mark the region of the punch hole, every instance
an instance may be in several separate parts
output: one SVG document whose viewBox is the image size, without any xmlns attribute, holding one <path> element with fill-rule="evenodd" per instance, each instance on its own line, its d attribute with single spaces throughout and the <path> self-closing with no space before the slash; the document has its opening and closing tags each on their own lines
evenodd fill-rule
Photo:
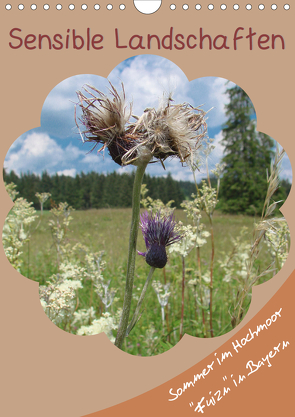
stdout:
<svg viewBox="0 0 295 417">
<path fill-rule="evenodd" d="M 248 4 L 244 7 L 246 7 L 246 10 L 251 10 L 252 9 L 252 5 L 250 4 Z"/>
<path fill-rule="evenodd" d="M 214 9 L 214 5 L 213 4 L 209 4 L 208 7 L 208 8 L 210 11 Z"/>
<path fill-rule="evenodd" d="M 144 14 L 151 14 L 155 12 L 160 8 L 162 1 L 163 0 L 134 0 L 134 5 L 136 9 L 140 12 Z"/>
<path fill-rule="evenodd" d="M 6 4 L 5 7 L 6 10 L 11 10 L 12 8 L 11 4 Z"/>
<path fill-rule="evenodd" d="M 238 4 L 234 4 L 233 7 L 234 10 L 239 10 L 239 6 L 240 7 Z"/>
<path fill-rule="evenodd" d="M 24 6 L 25 7 L 23 4 L 19 4 L 18 7 L 19 10 L 24 10 Z"/>
<path fill-rule="evenodd" d="M 125 4 L 120 4 L 119 9 L 121 10 L 125 10 L 126 7 Z"/>
<path fill-rule="evenodd" d="M 195 9 L 197 10 L 201 10 L 202 6 L 200 4 L 196 4 Z"/>
<path fill-rule="evenodd" d="M 50 6 L 48 4 L 44 4 L 43 7 L 43 9 L 47 11 L 48 9 L 49 11 Z"/>
<path fill-rule="evenodd" d="M 290 5 L 289 4 L 285 4 L 284 7 L 285 10 L 289 10 L 290 9 Z"/>
<path fill-rule="evenodd" d="M 183 4 L 182 8 L 184 9 L 182 10 L 188 10 L 189 8 L 188 4 Z"/>
<path fill-rule="evenodd" d="M 35 4 L 33 4 L 29 7 L 31 7 L 31 10 L 36 10 L 37 9 L 37 5 Z"/>
<path fill-rule="evenodd" d="M 95 10 L 99 10 L 100 9 L 100 5 L 99 4 L 95 4 L 94 7 Z"/>
<path fill-rule="evenodd" d="M 56 7 L 57 10 L 61 10 L 62 9 L 62 5 L 61 4 L 57 4 Z"/>
<path fill-rule="evenodd" d="M 265 7 L 264 4 L 259 4 L 259 7 L 258 5 L 259 10 L 264 10 Z"/>
<path fill-rule="evenodd" d="M 74 10 L 75 9 L 75 5 L 73 4 L 71 4 L 68 6 L 69 10 Z"/>
<path fill-rule="evenodd" d="M 88 7 L 87 4 L 82 4 L 81 7 L 82 10 L 87 10 Z"/>
<path fill-rule="evenodd" d="M 171 4 L 170 7 L 171 10 L 175 10 L 176 9 L 176 5 L 175 4 Z"/>
<path fill-rule="evenodd" d="M 226 10 L 227 9 L 227 5 L 225 4 L 221 4 L 220 8 L 222 9 L 220 10 Z"/>
<path fill-rule="evenodd" d="M 109 4 L 106 6 L 107 10 L 112 10 L 113 9 L 113 5 L 111 4 Z"/>
<path fill-rule="evenodd" d="M 272 10 L 276 10 L 278 6 L 276 4 L 272 4 L 271 7 Z"/>
</svg>

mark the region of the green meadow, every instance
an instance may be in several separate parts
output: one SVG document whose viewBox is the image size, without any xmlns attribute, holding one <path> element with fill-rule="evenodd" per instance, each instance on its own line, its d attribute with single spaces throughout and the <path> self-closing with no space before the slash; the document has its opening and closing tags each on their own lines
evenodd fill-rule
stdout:
<svg viewBox="0 0 295 417">
<path fill-rule="evenodd" d="M 129 353 L 137 355 L 152 355 L 164 352 L 179 341 L 180 334 L 179 330 L 181 317 L 182 288 L 183 272 L 185 273 L 184 308 L 183 332 L 198 337 L 210 337 L 209 320 L 209 303 L 201 304 L 196 295 L 199 286 L 189 285 L 189 281 L 196 278 L 198 267 L 197 249 L 193 249 L 185 259 L 185 265 L 183 265 L 182 258 L 173 254 L 168 255 L 168 263 L 164 269 L 156 269 L 153 280 L 171 284 L 169 301 L 165 309 L 165 320 L 162 320 L 161 308 L 155 291 L 150 284 L 143 305 L 141 318 L 130 334 L 125 340 L 123 349 Z M 105 282 L 111 280 L 109 287 L 116 290 L 115 300 L 107 311 L 113 315 L 122 307 L 124 293 L 129 234 L 131 219 L 131 209 L 97 209 L 71 212 L 72 218 L 63 240 L 71 247 L 79 242 L 86 246 L 91 253 L 104 252 L 103 259 L 106 264 L 102 273 Z M 237 293 L 237 283 L 234 278 L 229 282 L 223 281 L 224 273 L 220 267 L 220 263 L 233 249 L 233 239 L 238 237 L 242 228 L 248 227 L 243 239 L 251 244 L 252 232 L 256 218 L 242 215 L 226 215 L 216 211 L 213 218 L 214 236 L 213 299 L 212 304 L 214 337 L 232 330 L 231 313 L 233 301 Z M 23 246 L 21 274 L 44 285 L 51 275 L 58 272 L 57 253 L 48 223 L 52 216 L 52 212 L 46 211 L 31 225 L 31 240 Z M 79 289 L 79 308 L 88 309 L 91 303 L 99 317 L 104 311 L 104 306 L 97 294 L 93 292 L 90 280 L 84 280 L 83 288 Z M 131 315 L 136 307 L 136 303 L 149 271 L 149 267 L 142 256 L 137 255 Z M 200 248 L 201 274 L 207 275 L 210 268 L 212 251 L 210 236 L 206 244 Z M 259 271 L 270 265 L 271 258 L 265 247 L 254 267 Z M 182 210 L 175 210 L 175 219 L 187 223 L 186 213 Z M 144 239 L 139 229 L 138 242 L 138 250 L 145 251 Z M 251 300 L 248 296 L 245 301 L 243 316 L 248 308 Z M 209 223 L 205 215 L 202 219 L 205 225 L 205 230 L 210 231 Z M 270 272 L 259 281 L 270 279 L 272 274 Z M 204 319 L 208 325 L 204 327 Z"/>
</svg>

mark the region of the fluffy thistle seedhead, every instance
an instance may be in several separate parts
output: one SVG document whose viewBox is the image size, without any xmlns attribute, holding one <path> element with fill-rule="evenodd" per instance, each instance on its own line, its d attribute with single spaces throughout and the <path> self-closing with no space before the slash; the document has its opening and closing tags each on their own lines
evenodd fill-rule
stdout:
<svg viewBox="0 0 295 417">
<path fill-rule="evenodd" d="M 132 149 L 136 144 L 136 138 L 132 136 L 130 129 L 126 129 L 126 125 L 131 117 L 132 107 L 132 103 L 128 106 L 126 103 L 125 93 L 123 83 L 121 95 L 118 93 L 114 86 L 110 82 L 110 98 L 106 95 L 92 86 L 87 85 L 82 89 L 91 97 L 87 97 L 82 91 L 76 92 L 79 100 L 79 105 L 82 111 L 82 115 L 79 120 L 84 128 L 81 132 L 75 116 L 77 126 L 80 132 L 83 142 L 93 142 L 94 146 L 92 150 L 96 148 L 99 144 L 103 144 L 99 151 L 105 150 L 107 147 L 113 160 L 121 166 L 127 163 L 122 159 L 126 152 Z"/>
<path fill-rule="evenodd" d="M 195 108 L 188 103 L 178 104 L 173 104 L 173 100 L 169 97 L 165 102 L 164 100 L 158 109 L 150 108 L 146 109 L 141 117 L 133 124 L 134 128 L 133 133 L 138 135 L 140 139 L 140 146 L 146 146 L 151 152 L 153 157 L 163 161 L 169 157 L 178 157 L 182 163 L 186 163 L 189 165 L 193 165 L 197 155 L 207 134 L 206 112 L 199 108 Z"/>
<path fill-rule="evenodd" d="M 178 157 L 182 163 L 186 163 L 193 168 L 198 159 L 198 154 L 207 135 L 206 112 L 187 103 L 179 104 L 174 104 L 170 97 L 162 102 L 158 109 L 152 108 L 146 109 L 140 117 L 132 115 L 132 104 L 126 104 L 124 87 L 122 83 L 122 91 L 120 95 L 110 82 L 110 98 L 96 88 L 88 85 L 84 87 L 85 92 L 89 97 L 80 91 L 77 92 L 82 115 L 79 120 L 85 128 L 81 131 L 76 120 L 83 142 L 95 142 L 93 149 L 99 144 L 103 144 L 100 150 L 108 149 L 110 154 L 114 161 L 120 165 L 137 164 L 149 162 L 154 158 L 162 162 L 169 157 Z M 131 115 L 136 119 L 134 123 L 128 123 Z"/>
<path fill-rule="evenodd" d="M 166 247 L 183 238 L 175 230 L 176 223 L 172 212 L 169 216 L 162 216 L 160 211 L 155 214 L 150 213 L 146 211 L 140 217 L 141 222 L 140 226 L 144 237 L 147 252 L 137 252 L 141 255 L 144 256 L 148 265 L 157 268 L 162 268 L 166 265 L 167 261 Z"/>
</svg>

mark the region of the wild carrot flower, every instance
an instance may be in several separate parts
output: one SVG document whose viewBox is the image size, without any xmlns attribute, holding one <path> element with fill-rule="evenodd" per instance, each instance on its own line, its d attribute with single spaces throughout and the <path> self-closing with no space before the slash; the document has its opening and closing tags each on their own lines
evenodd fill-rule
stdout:
<svg viewBox="0 0 295 417">
<path fill-rule="evenodd" d="M 148 213 L 146 210 L 140 217 L 141 222 L 140 226 L 144 237 L 147 252 L 137 252 L 141 255 L 145 257 L 147 264 L 155 268 L 162 268 L 166 265 L 167 261 L 166 247 L 182 239 L 182 236 L 178 234 L 175 230 L 176 223 L 174 219 L 174 214 L 172 213 L 168 216 L 161 216 L 161 212 L 159 210 L 156 214 Z"/>
</svg>

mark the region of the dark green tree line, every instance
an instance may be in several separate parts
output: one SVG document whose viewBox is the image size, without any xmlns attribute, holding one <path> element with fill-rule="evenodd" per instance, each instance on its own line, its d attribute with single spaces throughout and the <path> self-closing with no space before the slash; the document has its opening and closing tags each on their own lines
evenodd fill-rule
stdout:
<svg viewBox="0 0 295 417">
<path fill-rule="evenodd" d="M 9 174 L 4 171 L 4 181 L 8 183 L 12 182 L 16 184 L 20 196 L 33 203 L 35 208 L 39 210 L 39 202 L 35 195 L 37 193 L 47 192 L 51 193 L 51 202 L 48 200 L 44 205 L 44 209 L 49 209 L 52 201 L 57 204 L 61 202 L 66 202 L 74 208 L 78 210 L 97 208 L 131 207 L 133 182 L 135 175 L 126 173 L 121 175 L 115 172 L 106 175 L 93 172 L 86 174 L 82 172 L 74 177 L 55 174 L 51 176 L 45 171 L 39 176 L 32 173 L 23 173 L 18 177 L 12 170 Z M 147 195 L 155 199 L 161 199 L 165 204 L 170 200 L 174 200 L 174 207 L 180 207 L 180 204 L 185 198 L 184 194 L 178 181 L 174 181 L 170 173 L 166 178 L 162 177 L 152 177 L 146 174 L 143 181 L 149 190 Z"/>
</svg>

